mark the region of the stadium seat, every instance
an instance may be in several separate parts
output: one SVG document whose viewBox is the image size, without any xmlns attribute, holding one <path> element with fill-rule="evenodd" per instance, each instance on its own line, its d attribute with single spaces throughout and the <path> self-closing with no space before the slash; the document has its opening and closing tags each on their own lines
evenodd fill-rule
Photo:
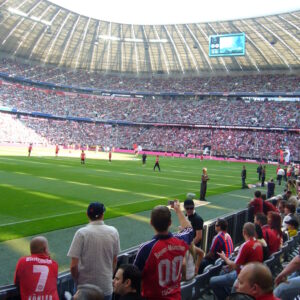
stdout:
<svg viewBox="0 0 300 300">
<path fill-rule="evenodd" d="M 202 274 L 196 276 L 195 279 L 196 280 L 195 287 L 194 292 L 195 290 L 194 296 L 193 294 L 193 299 L 198 299 L 202 297 L 206 292 L 208 288 L 208 285 L 210 277 L 209 271 L 207 271 Z"/>
<path fill-rule="evenodd" d="M 182 282 L 181 283 L 181 294 L 182 300 L 192 300 L 193 298 L 193 294 L 194 286 L 196 282 L 196 279 L 191 279 L 193 280 Z"/>
</svg>

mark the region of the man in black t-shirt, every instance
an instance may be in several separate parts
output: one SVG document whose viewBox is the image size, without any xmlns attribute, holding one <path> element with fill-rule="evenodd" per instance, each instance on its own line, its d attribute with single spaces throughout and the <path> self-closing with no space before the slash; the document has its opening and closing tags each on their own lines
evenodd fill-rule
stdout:
<svg viewBox="0 0 300 300">
<path fill-rule="evenodd" d="M 194 233 L 194 237 L 193 241 L 195 245 L 195 246 L 200 247 L 201 245 L 202 236 L 203 226 L 203 220 L 200 215 L 199 215 L 196 213 L 194 207 L 195 209 L 194 201 L 190 199 L 188 199 L 184 201 L 184 206 L 186 213 L 186 215 L 191 224 L 193 228 Z"/>
</svg>

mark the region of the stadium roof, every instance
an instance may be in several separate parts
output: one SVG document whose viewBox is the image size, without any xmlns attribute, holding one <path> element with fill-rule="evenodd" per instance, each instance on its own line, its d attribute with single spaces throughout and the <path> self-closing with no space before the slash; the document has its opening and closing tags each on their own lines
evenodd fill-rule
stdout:
<svg viewBox="0 0 300 300">
<path fill-rule="evenodd" d="M 77 14 L 66 9 L 44 0 L 26 0 L 22 2 L 15 0 L 0 0 L 0 52 L 30 60 L 71 68 L 81 68 L 94 71 L 142 74 L 182 74 L 227 73 L 243 71 L 252 71 L 257 72 L 279 70 L 300 72 L 300 45 L 299 41 L 300 15 L 300 10 L 277 15 L 228 21 L 218 21 L 202 23 L 163 25 L 144 25 L 122 24 L 99 20 Z M 208 57 L 209 35 L 236 33 L 244 32 L 246 36 L 246 52 L 244 56 L 219 57 Z"/>
</svg>

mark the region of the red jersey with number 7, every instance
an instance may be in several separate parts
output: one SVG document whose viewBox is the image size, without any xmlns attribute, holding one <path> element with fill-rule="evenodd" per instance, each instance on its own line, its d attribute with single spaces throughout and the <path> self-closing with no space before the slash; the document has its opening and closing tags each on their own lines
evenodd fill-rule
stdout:
<svg viewBox="0 0 300 300">
<path fill-rule="evenodd" d="M 149 300 L 181 300 L 181 291 L 180 287 L 182 264 L 184 256 L 189 247 L 188 245 L 193 241 L 193 231 L 192 228 L 185 230 L 181 233 L 174 236 L 170 233 L 167 235 L 158 235 L 154 237 L 154 239 L 142 245 L 138 252 L 134 263 L 142 272 L 142 296 Z"/>
<path fill-rule="evenodd" d="M 33 255 L 25 257 L 20 258 L 17 264 L 15 273 L 14 282 L 19 287 L 22 300 L 33 300 L 37 299 L 44 300 L 59 300 L 57 288 L 58 264 L 48 256 L 41 254 L 33 254 Z"/>
</svg>

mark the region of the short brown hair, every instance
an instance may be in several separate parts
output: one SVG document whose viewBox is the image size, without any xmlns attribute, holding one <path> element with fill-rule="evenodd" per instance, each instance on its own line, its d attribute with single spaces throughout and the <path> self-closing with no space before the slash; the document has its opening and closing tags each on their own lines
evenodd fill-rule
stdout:
<svg viewBox="0 0 300 300">
<path fill-rule="evenodd" d="M 165 206 L 159 205 L 154 208 L 151 213 L 151 223 L 154 228 L 159 232 L 167 231 L 171 223 L 171 214 L 169 209 Z"/>
</svg>

